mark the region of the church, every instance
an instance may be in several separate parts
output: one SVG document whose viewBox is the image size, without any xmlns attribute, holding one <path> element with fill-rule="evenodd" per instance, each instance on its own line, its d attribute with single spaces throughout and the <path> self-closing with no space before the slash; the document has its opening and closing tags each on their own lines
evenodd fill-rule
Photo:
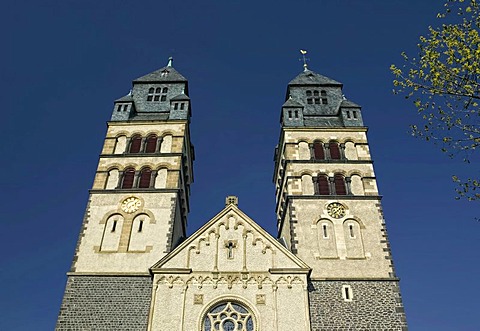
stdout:
<svg viewBox="0 0 480 331">
<path fill-rule="evenodd" d="M 275 151 L 273 179 L 276 191 L 277 234 L 274 238 L 238 207 L 238 197 L 226 196 L 225 207 L 188 238 L 186 229 L 193 172 L 194 151 L 189 130 L 191 111 L 188 80 L 173 67 L 171 57 L 165 67 L 133 80 L 131 92 L 115 102 L 86 209 L 55 330 L 205 331 L 408 330 L 397 277 L 394 268 L 379 194 L 360 106 L 342 96 L 342 83 L 312 71 L 307 67 L 288 83 L 285 100 L 280 113 L 281 131 Z"/>
</svg>

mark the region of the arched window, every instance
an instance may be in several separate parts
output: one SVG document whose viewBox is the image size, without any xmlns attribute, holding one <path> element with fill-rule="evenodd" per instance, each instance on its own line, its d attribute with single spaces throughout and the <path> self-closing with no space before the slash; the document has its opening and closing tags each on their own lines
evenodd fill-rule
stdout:
<svg viewBox="0 0 480 331">
<path fill-rule="evenodd" d="M 129 189 L 133 187 L 134 180 L 135 176 L 135 170 L 132 168 L 128 168 L 124 170 L 122 179 L 122 183 L 121 188 L 124 189 Z"/>
<path fill-rule="evenodd" d="M 156 94 L 160 94 L 162 89 L 159 87 L 157 87 L 155 91 Z"/>
<path fill-rule="evenodd" d="M 306 91 L 306 96 L 311 96 L 312 94 L 313 93 L 309 90 Z"/>
<path fill-rule="evenodd" d="M 141 170 L 139 183 L 138 187 L 141 188 L 148 188 L 150 187 L 151 179 L 152 172 L 150 168 L 149 169 L 148 167 Z"/>
<path fill-rule="evenodd" d="M 321 160 L 325 159 L 325 155 L 324 150 L 323 143 L 316 141 L 315 141 L 313 145 L 314 159 L 317 160 Z"/>
<path fill-rule="evenodd" d="M 327 176 L 325 175 L 319 175 L 317 178 L 317 190 L 319 195 L 329 195 L 330 193 L 330 189 L 329 180 Z"/>
<path fill-rule="evenodd" d="M 327 103 L 328 105 L 327 92 L 324 90 L 322 90 L 320 94 L 321 94 L 322 104 L 326 105 Z"/>
<path fill-rule="evenodd" d="M 154 134 L 147 136 L 146 143 L 145 152 L 148 153 L 154 153 L 156 152 L 157 144 L 157 136 Z"/>
<path fill-rule="evenodd" d="M 164 87 L 162 93 L 167 93 L 168 92 L 168 88 L 166 87 Z"/>
<path fill-rule="evenodd" d="M 147 101 L 152 101 L 153 99 L 153 97 L 155 89 L 152 87 L 150 88 L 149 88 L 147 97 Z"/>
<path fill-rule="evenodd" d="M 255 324 L 253 316 L 247 309 L 237 302 L 228 301 L 215 305 L 209 310 L 204 318 L 203 323 L 202 331 L 235 331 L 239 330 L 244 331 L 253 331 L 257 330 Z"/>
<path fill-rule="evenodd" d="M 339 144 L 336 142 L 330 142 L 329 144 L 330 154 L 330 158 L 333 159 L 340 159 L 341 157 L 340 149 L 339 148 Z"/>
<path fill-rule="evenodd" d="M 140 151 L 142 140 L 141 136 L 139 135 L 134 135 L 131 139 L 130 144 L 129 153 L 139 153 Z"/>
<path fill-rule="evenodd" d="M 314 92 L 314 96 L 318 96 L 319 94 L 318 90 L 315 90 Z"/>
<path fill-rule="evenodd" d="M 336 195 L 346 195 L 347 193 L 346 189 L 345 180 L 344 176 L 340 174 L 335 174 L 334 177 L 334 181 L 335 191 Z"/>
</svg>

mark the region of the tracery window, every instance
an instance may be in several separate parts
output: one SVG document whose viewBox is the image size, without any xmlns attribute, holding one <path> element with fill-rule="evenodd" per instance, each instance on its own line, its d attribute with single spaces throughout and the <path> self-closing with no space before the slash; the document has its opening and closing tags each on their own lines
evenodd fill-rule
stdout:
<svg viewBox="0 0 480 331">
<path fill-rule="evenodd" d="M 238 303 L 229 301 L 215 305 L 206 315 L 204 319 L 202 331 L 254 331 L 256 330 L 252 314 L 244 307 Z"/>
</svg>

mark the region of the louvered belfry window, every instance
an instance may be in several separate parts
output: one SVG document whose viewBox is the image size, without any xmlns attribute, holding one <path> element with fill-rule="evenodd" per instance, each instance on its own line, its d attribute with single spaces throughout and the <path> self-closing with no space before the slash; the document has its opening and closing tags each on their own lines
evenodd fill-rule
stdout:
<svg viewBox="0 0 480 331">
<path fill-rule="evenodd" d="M 327 176 L 323 175 L 317 177 L 318 193 L 320 195 L 328 195 L 330 194 L 329 181 Z"/>
<path fill-rule="evenodd" d="M 131 140 L 129 152 L 132 153 L 139 153 L 140 151 L 142 139 L 141 136 L 137 135 L 136 135 L 131 138 Z"/>
<path fill-rule="evenodd" d="M 150 168 L 143 168 L 140 175 L 139 186 L 139 188 L 148 188 L 150 187 L 151 177 L 152 172 Z"/>
<path fill-rule="evenodd" d="M 345 195 L 347 194 L 346 189 L 345 180 L 343 176 L 339 174 L 335 174 L 334 178 L 335 190 L 337 195 Z"/>
<path fill-rule="evenodd" d="M 135 176 L 135 170 L 132 168 L 126 168 L 123 174 L 122 185 L 121 187 L 124 189 L 129 189 L 133 187 L 134 180 Z"/>
<path fill-rule="evenodd" d="M 314 158 L 317 160 L 323 160 L 325 157 L 323 145 L 321 142 L 314 142 L 313 146 L 314 152 Z"/>
<path fill-rule="evenodd" d="M 157 136 L 153 134 L 147 137 L 146 144 L 145 152 L 148 153 L 155 153 L 157 145 Z"/>
<path fill-rule="evenodd" d="M 341 157 L 339 146 L 337 142 L 331 142 L 329 143 L 330 155 L 331 159 L 340 159 Z"/>
</svg>

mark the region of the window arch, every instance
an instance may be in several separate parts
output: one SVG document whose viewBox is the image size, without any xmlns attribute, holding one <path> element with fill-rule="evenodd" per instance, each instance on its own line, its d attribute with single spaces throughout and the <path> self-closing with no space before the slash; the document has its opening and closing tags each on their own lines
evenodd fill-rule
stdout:
<svg viewBox="0 0 480 331">
<path fill-rule="evenodd" d="M 131 139 L 130 143 L 129 152 L 130 153 L 139 153 L 141 148 L 142 141 L 142 137 L 139 135 L 134 135 Z"/>
<path fill-rule="evenodd" d="M 152 134 L 147 137 L 146 142 L 145 152 L 148 153 L 155 153 L 157 148 L 157 141 L 158 139 L 157 135 L 153 134 Z"/>
<path fill-rule="evenodd" d="M 327 103 L 328 105 L 327 92 L 324 90 L 323 90 L 320 92 L 322 104 L 326 105 Z"/>
<path fill-rule="evenodd" d="M 141 188 L 149 188 L 150 186 L 152 174 L 152 170 L 150 168 L 146 167 L 141 170 L 140 175 L 138 187 Z"/>
<path fill-rule="evenodd" d="M 325 175 L 319 175 L 317 178 L 317 191 L 319 195 L 330 195 L 330 191 L 329 178 Z"/>
<path fill-rule="evenodd" d="M 202 331 L 234 331 L 238 330 L 247 331 L 257 331 L 253 315 L 253 314 L 242 305 L 236 302 L 230 301 L 222 302 L 215 305 L 207 312 L 203 320 Z"/>
<path fill-rule="evenodd" d="M 124 189 L 128 189 L 133 188 L 134 181 L 135 177 L 135 172 L 134 168 L 128 168 L 124 170 L 122 179 L 122 183 L 121 188 Z"/>
<path fill-rule="evenodd" d="M 336 195 L 346 195 L 347 193 L 346 187 L 345 178 L 343 175 L 339 174 L 335 174 L 334 177 L 334 183 L 335 191 Z"/>
<path fill-rule="evenodd" d="M 315 160 L 321 160 L 325 159 L 325 155 L 323 143 L 319 141 L 315 141 L 313 144 L 313 155 Z"/>
<path fill-rule="evenodd" d="M 340 150 L 339 145 L 337 142 L 332 141 L 329 143 L 330 157 L 332 159 L 341 159 L 341 154 Z"/>
</svg>

